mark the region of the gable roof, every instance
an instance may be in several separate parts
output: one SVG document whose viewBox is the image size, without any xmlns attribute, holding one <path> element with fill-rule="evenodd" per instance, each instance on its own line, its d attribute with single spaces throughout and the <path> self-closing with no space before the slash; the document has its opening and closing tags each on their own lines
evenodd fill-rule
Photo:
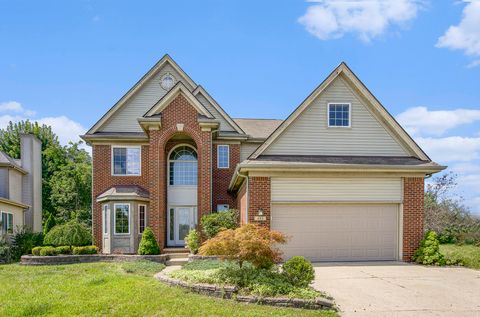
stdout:
<svg viewBox="0 0 480 317">
<path fill-rule="evenodd" d="M 256 159 L 282 134 L 317 97 L 325 91 L 336 78 L 343 74 L 345 77 L 356 90 L 360 96 L 364 98 L 374 111 L 375 115 L 382 119 L 382 123 L 390 130 L 412 155 L 416 156 L 422 160 L 431 161 L 427 154 L 421 149 L 411 137 L 400 125 L 386 109 L 358 78 L 343 61 L 339 66 L 335 68 L 325 80 L 311 93 L 265 141 L 250 157 L 250 159 Z"/>
<path fill-rule="evenodd" d="M 202 94 L 207 100 L 219 113 L 234 129 L 237 133 L 243 134 L 245 133 L 239 125 L 230 117 L 216 101 L 216 100 L 212 98 L 208 92 L 200 85 L 198 85 L 193 92 L 193 95 L 197 96 L 198 94 Z"/>
<path fill-rule="evenodd" d="M 105 113 L 90 129 L 86 134 L 92 134 L 98 131 L 101 126 L 107 122 L 110 117 L 118 110 L 138 91 L 152 78 L 163 68 L 166 63 L 170 64 L 183 78 L 192 88 L 195 88 L 197 85 L 180 67 L 167 53 L 140 79 L 140 80 Z"/>
<path fill-rule="evenodd" d="M 266 139 L 271 133 L 277 129 L 279 125 L 283 122 L 283 120 L 277 119 L 260 119 L 240 118 L 236 118 L 232 119 L 242 128 L 242 130 L 252 138 L 257 139 Z"/>
<path fill-rule="evenodd" d="M 178 95 L 182 94 L 200 114 L 205 116 L 207 118 L 211 119 L 215 118 L 212 115 L 200 102 L 181 81 L 178 81 L 176 85 L 165 95 L 156 103 L 145 113 L 144 117 L 149 117 L 159 113 L 173 101 Z"/>
</svg>

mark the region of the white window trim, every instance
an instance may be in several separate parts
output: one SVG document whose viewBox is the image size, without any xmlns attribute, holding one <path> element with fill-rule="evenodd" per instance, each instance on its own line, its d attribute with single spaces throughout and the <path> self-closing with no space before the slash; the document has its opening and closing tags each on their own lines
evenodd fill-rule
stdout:
<svg viewBox="0 0 480 317">
<path fill-rule="evenodd" d="M 12 231 L 11 233 L 15 232 L 14 231 L 15 216 L 14 213 L 10 212 L 2 211 L 0 213 L 0 222 L 3 218 L 3 214 L 10 215 L 12 215 Z M 4 225 L 2 221 L 1 231 L 3 231 L 3 227 Z M 8 234 L 8 227 L 5 233 Z M 8 224 L 8 215 L 7 217 L 7 226 Z"/>
<path fill-rule="evenodd" d="M 147 205 L 145 204 L 139 204 L 138 207 L 138 234 L 142 234 L 142 232 L 140 232 L 140 214 L 140 207 L 144 206 L 144 213 L 145 211 L 144 218 L 144 222 L 145 220 L 144 227 L 144 231 L 147 226 Z"/>
<path fill-rule="evenodd" d="M 114 176 L 125 176 L 129 177 L 133 176 L 136 177 L 141 176 L 142 170 L 142 150 L 141 146 L 133 145 L 111 145 L 111 175 Z M 114 165 L 114 148 L 134 148 L 139 149 L 139 173 L 137 174 L 115 174 Z"/>
<path fill-rule="evenodd" d="M 229 210 L 230 208 L 229 204 L 217 204 L 217 212 L 221 212 Z M 226 209 L 220 210 L 219 211 L 219 206 L 226 206 Z"/>
<path fill-rule="evenodd" d="M 327 127 L 330 128 L 351 128 L 352 121 L 351 119 L 352 113 L 351 109 L 352 111 L 351 103 L 347 102 L 332 102 L 327 104 Z M 330 110 L 330 105 L 348 105 L 349 117 L 349 125 L 347 126 L 342 126 L 330 125 L 330 113 L 329 108 Z"/>
<path fill-rule="evenodd" d="M 131 219 L 131 204 L 129 203 L 115 203 L 114 206 L 113 210 L 114 212 L 113 216 L 114 222 L 114 235 L 123 236 L 125 236 L 130 235 Z M 116 230 L 116 207 L 120 205 L 128 205 L 128 233 L 117 233 Z"/>
<path fill-rule="evenodd" d="M 228 144 L 218 144 L 217 147 L 217 168 L 220 169 L 229 169 L 230 167 L 230 148 Z M 225 167 L 220 167 L 220 153 L 219 148 L 222 147 L 227 147 L 227 166 Z"/>
<path fill-rule="evenodd" d="M 105 219 L 108 214 L 109 205 L 108 204 L 104 204 L 103 206 L 102 204 L 102 227 L 103 235 L 106 236 L 107 236 L 109 232 L 108 229 L 108 219 Z"/>
</svg>

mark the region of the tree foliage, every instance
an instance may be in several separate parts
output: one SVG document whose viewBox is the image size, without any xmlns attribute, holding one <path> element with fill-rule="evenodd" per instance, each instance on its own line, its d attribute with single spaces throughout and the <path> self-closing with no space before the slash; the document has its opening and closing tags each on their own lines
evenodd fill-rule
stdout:
<svg viewBox="0 0 480 317">
<path fill-rule="evenodd" d="M 86 228 L 84 224 L 82 224 L 75 220 L 72 220 L 62 225 L 58 225 L 51 229 L 46 235 L 44 239 L 44 245 L 61 246 L 83 246 L 91 244 L 92 240 L 91 234 L 88 228 Z"/>
<path fill-rule="evenodd" d="M 270 267 L 276 262 L 280 261 L 282 253 L 275 245 L 286 243 L 286 235 L 277 231 L 271 231 L 264 227 L 251 224 L 246 224 L 234 230 L 230 229 L 221 231 L 213 238 L 205 242 L 199 249 L 199 254 L 207 256 L 218 256 L 223 259 L 239 262 L 240 268 L 244 262 L 249 262 L 258 268 L 266 268 Z"/>
<path fill-rule="evenodd" d="M 61 145 L 51 127 L 27 120 L 15 123 L 10 122 L 5 129 L 0 129 L 0 150 L 15 158 L 20 158 L 20 134 L 34 134 L 41 141 L 42 157 L 42 201 L 44 222 L 48 220 L 49 215 L 53 215 L 54 221 L 59 224 L 72 219 L 77 219 L 88 225 L 90 224 L 91 204 L 91 159 L 89 153 L 78 147 L 81 143 L 71 143 L 66 146 Z"/>
<path fill-rule="evenodd" d="M 455 194 L 456 182 L 457 176 L 452 173 L 447 173 L 432 179 L 431 183 L 427 184 L 425 195 L 425 231 L 431 230 L 437 232 L 441 243 L 476 243 L 480 242 L 480 219 L 471 214 L 469 210 L 464 204 L 464 198 Z"/>
</svg>

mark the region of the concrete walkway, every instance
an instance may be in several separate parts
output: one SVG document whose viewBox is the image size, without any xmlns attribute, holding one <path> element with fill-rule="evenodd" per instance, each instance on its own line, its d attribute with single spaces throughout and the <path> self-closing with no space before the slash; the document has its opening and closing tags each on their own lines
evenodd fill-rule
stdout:
<svg viewBox="0 0 480 317">
<path fill-rule="evenodd" d="M 314 263 L 316 274 L 314 287 L 333 296 L 343 316 L 475 316 L 480 317 L 480 271 L 454 267 L 428 267 L 397 262 L 373 262 L 369 263 Z"/>
</svg>

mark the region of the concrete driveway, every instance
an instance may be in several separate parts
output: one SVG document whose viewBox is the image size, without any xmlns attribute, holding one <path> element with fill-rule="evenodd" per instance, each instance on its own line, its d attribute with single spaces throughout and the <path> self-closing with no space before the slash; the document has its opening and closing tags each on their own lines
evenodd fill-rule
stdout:
<svg viewBox="0 0 480 317">
<path fill-rule="evenodd" d="M 314 285 L 317 290 L 324 291 L 333 296 L 342 316 L 480 316 L 480 271 L 462 268 L 446 267 L 428 267 L 398 262 L 372 262 L 368 263 L 314 263 L 316 274 Z"/>
</svg>

